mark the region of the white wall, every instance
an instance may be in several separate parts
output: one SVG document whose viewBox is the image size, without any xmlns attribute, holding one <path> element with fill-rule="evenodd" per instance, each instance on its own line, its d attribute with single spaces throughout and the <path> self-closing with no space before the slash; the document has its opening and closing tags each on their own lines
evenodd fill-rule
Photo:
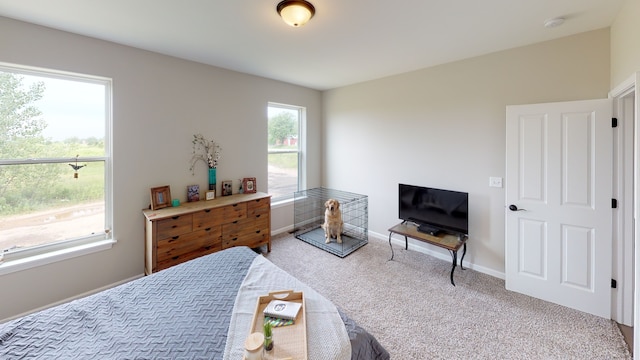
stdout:
<svg viewBox="0 0 640 360">
<path fill-rule="evenodd" d="M 387 229 L 398 222 L 397 195 L 398 182 L 470 192 L 470 239 L 466 259 L 478 269 L 495 275 L 504 274 L 504 188 L 492 188 L 488 186 L 490 176 L 505 177 L 505 109 L 506 105 L 600 98 L 606 98 L 609 88 L 609 29 L 603 29 L 543 43 L 510 50 L 324 92 L 323 186 L 369 195 L 369 229 L 374 234 L 388 236 Z"/>
<path fill-rule="evenodd" d="M 640 0 L 626 0 L 611 28 L 611 88 L 615 87 L 627 79 L 636 72 L 640 71 L 640 20 Z"/>
<path fill-rule="evenodd" d="M 4 319 L 111 284 L 143 274 L 143 218 L 141 210 L 149 205 L 149 187 L 170 185 L 173 197 L 186 200 L 186 186 L 197 182 L 202 188 L 207 184 L 206 165 L 201 163 L 193 177 L 189 170 L 192 136 L 197 132 L 220 142 L 223 152 L 218 171 L 218 180 L 236 180 L 247 176 L 257 177 L 258 191 L 266 191 L 267 167 L 267 105 L 269 101 L 307 107 L 309 139 L 307 144 L 308 174 L 310 186 L 319 186 L 320 180 L 321 93 L 310 89 L 191 62 L 85 37 L 75 35 L 0 17 L 0 61 L 109 77 L 113 79 L 114 197 L 115 211 L 113 229 L 118 243 L 110 250 L 24 271 L 0 276 L 1 301 L 0 320 Z M 282 223 L 293 219 L 279 219 L 276 211 L 275 222 Z"/>
</svg>

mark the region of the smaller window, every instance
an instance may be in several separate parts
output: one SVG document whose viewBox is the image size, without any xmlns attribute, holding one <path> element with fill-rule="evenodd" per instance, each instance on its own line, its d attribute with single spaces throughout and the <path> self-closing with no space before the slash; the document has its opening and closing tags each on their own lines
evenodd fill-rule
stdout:
<svg viewBox="0 0 640 360">
<path fill-rule="evenodd" d="M 294 106 L 270 103 L 268 107 L 268 193 L 272 196 L 272 200 L 277 201 L 293 198 L 294 193 L 302 188 L 301 183 L 301 173 L 302 163 L 300 130 L 305 108 Z"/>
</svg>

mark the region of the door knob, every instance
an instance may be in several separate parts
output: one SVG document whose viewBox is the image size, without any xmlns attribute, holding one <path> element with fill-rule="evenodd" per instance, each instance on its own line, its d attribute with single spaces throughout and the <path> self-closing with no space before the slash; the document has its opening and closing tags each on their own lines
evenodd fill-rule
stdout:
<svg viewBox="0 0 640 360">
<path fill-rule="evenodd" d="M 527 211 L 524 209 L 518 209 L 518 207 L 516 205 L 512 204 L 508 206 L 511 211 Z"/>
</svg>

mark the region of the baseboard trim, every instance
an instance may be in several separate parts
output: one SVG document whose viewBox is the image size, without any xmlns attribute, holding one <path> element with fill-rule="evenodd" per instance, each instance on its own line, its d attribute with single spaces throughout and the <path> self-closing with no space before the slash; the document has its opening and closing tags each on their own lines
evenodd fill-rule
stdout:
<svg viewBox="0 0 640 360">
<path fill-rule="evenodd" d="M 289 233 L 293 231 L 294 229 L 293 225 L 289 225 L 291 226 L 288 226 L 277 229 L 271 231 L 271 236 L 275 236 L 284 233 Z"/>
</svg>

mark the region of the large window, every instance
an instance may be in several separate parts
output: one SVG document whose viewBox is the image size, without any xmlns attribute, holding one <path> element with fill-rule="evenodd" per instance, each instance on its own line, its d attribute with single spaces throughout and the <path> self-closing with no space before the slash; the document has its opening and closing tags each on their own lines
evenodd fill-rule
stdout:
<svg viewBox="0 0 640 360">
<path fill-rule="evenodd" d="M 269 103 L 268 110 L 268 193 L 272 195 L 272 200 L 277 201 L 292 198 L 295 192 L 302 188 L 301 183 L 302 156 L 301 145 L 301 130 L 305 113 L 304 108 L 281 104 Z"/>
<path fill-rule="evenodd" d="M 59 251 L 111 239 L 110 164 L 111 83 L 110 79 L 0 64 L 0 259 L 6 263 L 12 260 Z"/>
</svg>

